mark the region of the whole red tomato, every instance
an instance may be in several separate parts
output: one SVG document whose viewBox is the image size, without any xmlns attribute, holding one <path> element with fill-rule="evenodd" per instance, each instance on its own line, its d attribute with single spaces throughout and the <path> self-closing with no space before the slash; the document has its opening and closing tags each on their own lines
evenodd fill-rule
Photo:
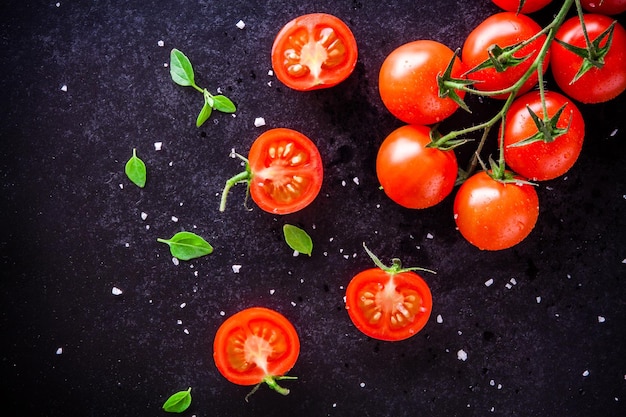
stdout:
<svg viewBox="0 0 626 417">
<path fill-rule="evenodd" d="M 379 92 L 382 100 L 387 109 L 400 120 L 410 124 L 427 125 L 437 123 L 451 115 L 459 106 L 454 100 L 448 97 L 443 98 L 439 97 L 438 76 L 444 73 L 455 54 L 450 48 L 438 42 L 430 40 L 418 40 L 400 46 L 389 54 L 384 61 L 379 72 Z M 460 78 L 466 67 L 456 58 L 450 75 L 454 78 Z M 459 97 L 464 98 L 464 91 L 458 91 Z"/>
<path fill-rule="evenodd" d="M 585 131 L 583 116 L 575 104 L 559 93 L 549 91 L 545 92 L 545 105 L 548 116 L 551 120 L 561 108 L 565 106 L 560 116 L 553 127 L 557 129 L 567 129 L 565 133 L 557 136 L 550 141 L 540 140 L 520 146 L 512 146 L 517 143 L 538 134 L 539 131 L 528 109 L 529 108 L 543 121 L 544 115 L 540 92 L 530 92 L 516 99 L 507 112 L 505 117 L 504 144 L 504 153 L 506 164 L 515 172 L 527 178 L 534 180 L 547 180 L 555 178 L 563 174 L 573 166 L 581 152 Z"/>
<path fill-rule="evenodd" d="M 275 73 L 278 79 L 290 88 L 303 91 L 331 87 L 346 79 L 352 72 L 356 64 L 358 53 L 356 41 L 353 34 L 345 23 L 337 17 L 323 13 L 312 13 L 295 18 L 284 26 L 276 36 L 271 52 L 272 64 Z"/>
<path fill-rule="evenodd" d="M 616 97 L 626 89 L 626 31 L 622 25 L 616 23 L 614 29 L 612 43 L 609 50 L 603 58 L 604 64 L 600 67 L 593 67 L 578 79 L 573 81 L 583 63 L 584 59 L 555 41 L 552 45 L 552 70 L 555 81 L 565 94 L 583 103 L 594 103 L 605 102 Z M 578 17 L 572 17 L 562 24 L 556 34 L 556 39 L 577 47 L 585 48 L 586 44 L 582 28 Z M 584 14 L 584 20 L 586 29 L 589 37 L 592 42 L 614 22 L 612 18 L 597 14 Z M 600 43 L 601 47 L 606 46 L 606 38 Z"/>
<path fill-rule="evenodd" d="M 541 9 L 553 1 L 551 0 L 526 0 L 520 12 L 524 14 L 532 13 Z M 494 4 L 495 4 L 504 10 L 511 12 L 518 12 L 520 4 L 523 0 L 492 0 Z"/>
<path fill-rule="evenodd" d="M 480 249 L 487 250 L 500 250 L 509 248 L 517 244 L 527 237 L 534 227 L 538 218 L 539 208 L 538 197 L 534 186 L 520 182 L 503 182 L 494 179 L 484 171 L 473 175 L 462 184 L 456 195 L 453 209 L 455 222 L 460 232 L 466 240 Z"/>
<path fill-rule="evenodd" d="M 589 12 L 607 15 L 614 15 L 626 12 L 626 0 L 581 0 L 581 4 L 584 9 Z"/>
<path fill-rule="evenodd" d="M 250 195 L 256 204 L 265 211 L 275 214 L 289 214 L 302 209 L 311 203 L 318 194 L 321 188 L 323 179 L 323 168 L 321 156 L 315 144 L 307 137 L 301 133 L 291 129 L 283 128 L 275 128 L 267 131 L 260 135 L 254 142 L 251 148 L 247 159 L 243 158 L 246 163 L 246 170 L 231 178 L 227 181 L 222 196 L 220 211 L 225 211 L 226 198 L 231 187 L 239 183 L 247 183 Z"/>
<path fill-rule="evenodd" d="M 504 48 L 526 41 L 541 31 L 541 27 L 532 19 L 524 15 L 511 12 L 502 12 L 488 17 L 471 32 L 465 40 L 462 50 L 462 59 L 467 68 L 474 68 L 488 59 L 490 48 L 494 45 Z M 546 37 L 542 35 L 513 54 L 513 58 L 522 58 L 528 56 L 526 60 L 514 66 L 507 67 L 502 71 L 498 71 L 494 68 L 484 68 L 468 74 L 468 78 L 478 81 L 472 86 L 480 91 L 497 91 L 511 87 L 520 79 L 531 66 L 533 62 L 537 57 Z M 536 85 L 538 80 L 537 72 L 534 72 L 522 86 L 518 93 L 521 94 L 528 91 Z M 544 59 L 542 67 L 543 71 L 547 70 L 550 60 L 549 50 Z M 500 99 L 508 98 L 508 92 L 491 96 Z"/>
<path fill-rule="evenodd" d="M 456 157 L 453 150 L 443 150 L 432 147 L 426 147 L 431 143 L 429 127 L 417 125 L 406 125 L 397 129 L 387 136 L 379 148 L 376 163 L 376 170 L 379 182 L 387 196 L 397 203 L 407 208 L 418 209 L 430 207 L 442 201 L 453 189 L 457 176 L 458 167 Z"/>
</svg>

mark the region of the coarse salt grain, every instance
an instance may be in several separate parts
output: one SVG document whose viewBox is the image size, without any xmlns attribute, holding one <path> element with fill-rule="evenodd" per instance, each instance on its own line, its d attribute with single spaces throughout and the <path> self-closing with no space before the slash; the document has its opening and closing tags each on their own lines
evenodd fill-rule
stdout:
<svg viewBox="0 0 626 417">
<path fill-rule="evenodd" d="M 359 384 L 361 388 L 363 388 L 367 385 L 363 382 L 362 382 Z"/>
<path fill-rule="evenodd" d="M 589 376 L 590 373 L 589 370 L 585 370 L 582 374 L 583 377 L 585 377 Z"/>
<path fill-rule="evenodd" d="M 185 307 L 186 307 L 186 303 L 181 303 L 180 306 L 181 309 Z"/>
<path fill-rule="evenodd" d="M 437 315 L 436 320 L 436 322 L 440 324 L 443 323 L 443 319 L 441 315 Z"/>
<path fill-rule="evenodd" d="M 163 47 L 164 46 L 164 42 L 163 40 L 159 40 L 157 43 L 159 47 Z"/>
<path fill-rule="evenodd" d="M 143 212 L 142 211 L 140 215 L 142 220 L 146 220 L 148 216 L 147 213 Z"/>
<path fill-rule="evenodd" d="M 179 265 L 179 259 L 175 257 L 172 258 L 172 263 L 177 266 Z"/>
<path fill-rule="evenodd" d="M 235 273 L 239 273 L 242 266 L 243 265 L 232 265 L 232 271 Z"/>
<path fill-rule="evenodd" d="M 56 5 L 56 7 L 60 7 L 61 4 L 62 3 L 58 2 L 54 5 Z"/>
<path fill-rule="evenodd" d="M 353 182 L 357 185 L 361 184 L 360 183 L 360 181 L 358 177 L 354 177 L 353 180 Z"/>
<path fill-rule="evenodd" d="M 56 354 L 59 355 L 61 355 L 63 353 L 63 349 L 64 348 L 60 347 L 56 350 Z"/>
<path fill-rule="evenodd" d="M 295 250 L 293 252 L 293 257 L 295 257 L 299 256 L 299 251 Z"/>
<path fill-rule="evenodd" d="M 68 90 L 68 89 L 67 85 L 63 85 L 60 89 L 62 90 L 60 91 L 67 92 Z"/>
<path fill-rule="evenodd" d="M 225 312 L 223 311 L 221 311 L 219 312 L 220 316 L 225 316 Z"/>
<path fill-rule="evenodd" d="M 296 303 L 292 301 L 291 304 L 294 308 L 297 304 Z"/>
<path fill-rule="evenodd" d="M 177 324 L 180 325 L 182 325 L 182 320 L 178 319 L 180 320 L 177 320 Z"/>
<path fill-rule="evenodd" d="M 162 148 L 163 143 L 161 142 L 155 142 L 154 145 L 154 147 L 156 151 L 160 151 Z"/>
<path fill-rule="evenodd" d="M 542 299 L 541 296 L 537 296 L 536 298 L 536 302 L 539 304 L 540 303 Z"/>
<path fill-rule="evenodd" d="M 275 289 L 270 289 L 269 292 L 270 295 L 273 295 L 275 293 Z"/>
<path fill-rule="evenodd" d="M 117 287 L 114 286 L 111 291 L 112 294 L 116 296 L 118 296 L 122 294 L 122 290 Z"/>
<path fill-rule="evenodd" d="M 433 239 L 434 237 L 434 235 L 430 233 L 427 233 L 427 239 Z"/>
<path fill-rule="evenodd" d="M 189 330 L 186 328 L 182 331 L 186 334 L 189 334 Z"/>
<path fill-rule="evenodd" d="M 174 216 L 171 216 L 171 220 L 174 222 L 178 222 L 179 218 L 178 220 L 178 217 Z"/>
<path fill-rule="evenodd" d="M 264 118 L 262 117 L 256 117 L 254 121 L 254 126 L 256 127 L 260 127 L 265 126 L 266 123 Z"/>
<path fill-rule="evenodd" d="M 462 349 L 457 352 L 457 358 L 462 361 L 466 361 L 468 357 L 467 353 Z"/>
<path fill-rule="evenodd" d="M 244 29 L 245 27 L 245 22 L 244 22 L 241 20 L 240 20 L 236 23 L 236 27 L 240 29 Z"/>
<path fill-rule="evenodd" d="M 485 281 L 484 285 L 488 287 L 492 285 L 494 282 L 494 280 L 492 279 L 487 279 L 489 280 Z"/>
<path fill-rule="evenodd" d="M 273 70 L 269 69 L 267 75 L 269 76 L 273 76 L 274 74 Z"/>
<path fill-rule="evenodd" d="M 604 323 L 606 320 L 604 316 L 598 316 L 597 319 L 599 323 Z"/>
</svg>

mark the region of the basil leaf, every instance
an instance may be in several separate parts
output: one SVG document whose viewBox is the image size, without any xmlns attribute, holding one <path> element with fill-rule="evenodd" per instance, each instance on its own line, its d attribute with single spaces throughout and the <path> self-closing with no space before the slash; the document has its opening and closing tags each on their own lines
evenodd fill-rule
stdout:
<svg viewBox="0 0 626 417">
<path fill-rule="evenodd" d="M 205 102 L 199 114 L 198 115 L 196 122 L 196 126 L 199 127 L 206 122 L 210 116 L 212 112 L 212 109 L 211 104 L 210 106 L 208 102 Z"/>
<path fill-rule="evenodd" d="M 233 113 L 237 110 L 234 104 L 230 99 L 225 96 L 221 95 L 217 95 L 213 97 L 214 102 L 213 107 L 214 109 L 224 113 Z"/>
<path fill-rule="evenodd" d="M 194 77 L 194 73 L 190 60 L 182 52 L 175 48 L 171 50 L 170 57 L 170 74 L 174 82 L 182 86 L 191 86 L 195 84 Z"/>
<path fill-rule="evenodd" d="M 162 407 L 164 411 L 174 413 L 181 413 L 185 411 L 190 405 L 192 400 L 190 392 L 191 391 L 191 387 L 187 390 L 178 392 L 170 396 L 163 405 Z"/>
<path fill-rule="evenodd" d="M 176 233 L 171 239 L 165 239 L 157 238 L 158 242 L 167 244 L 170 248 L 170 251 L 173 256 L 181 260 L 188 260 L 198 258 L 205 255 L 211 254 L 213 251 L 213 247 L 201 237 L 191 232 L 186 232 L 184 231 Z"/>
<path fill-rule="evenodd" d="M 136 185 L 141 188 L 145 187 L 146 179 L 146 168 L 145 164 L 141 159 L 136 156 L 136 149 L 133 149 L 133 153 L 132 157 L 128 160 L 125 166 L 125 172 L 128 178 Z"/>
<path fill-rule="evenodd" d="M 288 224 L 284 224 L 283 229 L 284 237 L 287 244 L 294 250 L 307 255 L 311 256 L 313 245 L 311 237 L 303 230 L 295 226 Z"/>
</svg>

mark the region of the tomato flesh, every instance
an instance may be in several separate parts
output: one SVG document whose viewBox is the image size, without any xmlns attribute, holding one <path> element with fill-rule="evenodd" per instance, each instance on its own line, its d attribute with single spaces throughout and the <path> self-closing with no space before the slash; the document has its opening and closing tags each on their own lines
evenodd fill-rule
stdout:
<svg viewBox="0 0 626 417">
<path fill-rule="evenodd" d="M 372 268 L 355 275 L 346 289 L 346 309 L 355 327 L 368 336 L 376 339 L 388 341 L 404 340 L 416 334 L 426 325 L 432 310 L 432 296 L 427 284 L 420 276 L 413 272 L 402 272 L 394 274 L 389 273 L 379 268 Z"/>
<path fill-rule="evenodd" d="M 248 159 L 251 171 L 250 190 L 251 197 L 260 208 L 268 212 L 278 214 L 287 214 L 300 210 L 312 202 L 318 194 L 321 188 L 323 177 L 323 167 L 320 153 L 314 143 L 304 135 L 294 130 L 283 128 L 275 128 L 267 131 L 257 138 L 251 147 Z"/>
<path fill-rule="evenodd" d="M 520 12 L 525 14 L 534 12 L 541 9 L 553 1 L 551 0 L 526 0 Z M 494 4 L 507 11 L 512 12 L 517 12 L 519 8 L 520 4 L 522 0 L 492 0 Z"/>
<path fill-rule="evenodd" d="M 300 347 L 299 339 L 296 331 L 292 324 L 281 313 L 262 307 L 253 307 L 241 311 L 228 318 L 217 331 L 214 342 L 214 361 L 221 374 L 228 380 L 239 385 L 255 385 L 263 381 L 267 376 L 282 376 L 292 368 L 298 358 Z"/>
<path fill-rule="evenodd" d="M 290 88 L 303 91 L 331 87 L 346 79 L 352 72 L 356 64 L 358 54 L 356 40 L 347 25 L 337 17 L 322 13 L 314 13 L 301 16 L 293 20 L 283 27 L 276 37 L 272 50 L 272 65 L 277 78 Z"/>
<path fill-rule="evenodd" d="M 592 13 L 596 13 L 606 15 L 614 15 L 626 12 L 626 0 L 581 0 L 581 4 L 583 8 L 587 11 Z"/>
</svg>

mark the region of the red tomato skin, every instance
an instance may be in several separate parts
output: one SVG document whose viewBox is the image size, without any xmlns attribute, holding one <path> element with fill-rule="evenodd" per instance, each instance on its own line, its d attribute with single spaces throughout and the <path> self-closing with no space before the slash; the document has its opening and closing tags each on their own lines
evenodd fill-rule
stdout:
<svg viewBox="0 0 626 417">
<path fill-rule="evenodd" d="M 323 13 L 314 13 L 300 16 L 287 23 L 278 33 L 273 44 L 271 53 L 272 67 L 277 78 L 285 85 L 295 90 L 306 91 L 332 87 L 347 79 L 355 68 L 358 56 L 358 48 L 354 35 L 346 24 L 340 19 L 332 15 Z M 304 66 L 310 70 L 297 77 L 291 69 L 293 64 L 301 63 L 304 59 Z M 329 28 L 332 32 L 331 38 L 326 38 Z M 289 50 L 295 51 L 296 55 L 285 54 Z M 302 52 L 306 48 L 310 53 Z"/>
<path fill-rule="evenodd" d="M 322 185 L 323 177 L 323 166 L 321 156 L 315 144 L 307 137 L 301 133 L 291 129 L 283 128 L 274 128 L 263 133 L 254 142 L 250 150 L 248 158 L 252 175 L 250 186 L 250 194 L 254 202 L 264 211 L 274 214 L 288 214 L 301 210 L 310 204 L 318 195 Z M 302 159 L 295 164 L 291 158 L 281 158 L 282 152 L 276 152 L 276 158 L 269 157 L 272 149 L 276 150 L 279 145 L 293 144 L 291 155 L 301 155 Z M 295 187 L 296 192 L 290 193 L 285 184 L 290 184 Z M 299 182 L 293 181 L 296 176 L 303 181 Z"/>
<path fill-rule="evenodd" d="M 563 105 L 567 104 L 557 123 L 558 128 L 565 128 L 569 125 L 567 133 L 559 136 L 553 141 L 548 143 L 541 141 L 518 147 L 511 147 L 510 145 L 532 136 L 538 131 L 526 107 L 528 105 L 542 120 L 544 115 L 539 92 L 530 92 L 517 98 L 507 112 L 504 136 L 504 155 L 507 166 L 521 176 L 534 180 L 542 181 L 557 178 L 569 170 L 577 160 L 582 148 L 585 132 L 585 123 L 581 113 L 574 103 L 566 97 L 556 92 L 548 91 L 544 94 L 548 116 L 552 118 Z"/>
<path fill-rule="evenodd" d="M 501 250 L 509 248 L 517 244 L 527 237 L 534 227 L 538 218 L 539 208 L 538 197 L 536 191 L 532 185 L 500 182 L 492 179 L 486 172 L 482 171 L 473 175 L 462 184 L 456 195 L 453 208 L 454 218 L 460 232 L 467 241 L 482 250 Z"/>
<path fill-rule="evenodd" d="M 626 12 L 626 0 L 581 0 L 582 8 L 591 13 L 594 13 L 606 15 L 616 15 L 621 13 Z"/>
<path fill-rule="evenodd" d="M 357 329 L 366 335 L 372 338 L 385 341 L 397 341 L 404 340 L 418 333 L 427 323 L 432 311 L 432 295 L 428 286 L 421 276 L 411 271 L 399 273 L 392 275 L 379 268 L 372 268 L 363 271 L 354 276 L 346 289 L 346 309 L 351 320 Z M 391 326 L 391 312 L 382 306 L 395 304 L 386 295 L 393 294 L 397 297 L 404 298 L 404 302 L 409 294 L 419 297 L 419 300 L 412 301 L 411 315 L 406 326 Z M 366 317 L 366 313 L 363 307 L 367 292 L 373 295 L 379 294 L 381 302 L 381 318 L 377 323 L 373 323 Z M 369 297 L 372 301 L 376 297 Z"/>
<path fill-rule="evenodd" d="M 511 12 L 501 12 L 488 17 L 469 34 L 464 43 L 462 50 L 462 59 L 467 68 L 472 68 L 480 64 L 488 58 L 488 48 L 495 43 L 502 48 L 513 45 L 530 38 L 541 31 L 541 27 L 528 16 Z M 537 56 L 547 36 L 541 36 L 517 52 L 514 56 L 518 58 L 530 55 L 527 60 L 502 72 L 498 72 L 493 68 L 487 68 L 468 74 L 468 78 L 478 81 L 472 86 L 480 91 L 496 91 L 510 87 L 515 84 L 530 67 Z M 519 90 L 518 94 L 522 94 L 533 88 L 538 83 L 538 77 L 535 71 Z M 550 62 L 550 51 L 548 51 L 543 62 L 542 70 L 546 71 Z M 506 99 L 510 94 L 498 94 L 490 97 L 497 99 Z"/>
<path fill-rule="evenodd" d="M 455 53 L 449 48 L 438 42 L 430 40 L 417 40 L 400 46 L 390 53 L 384 61 L 379 72 L 379 93 L 386 108 L 397 118 L 408 124 L 428 125 L 440 122 L 455 112 L 459 106 L 451 98 L 440 98 L 437 76 L 443 74 Z M 458 57 L 456 57 L 451 76 L 460 79 L 466 68 Z M 459 90 L 458 94 L 462 99 L 466 94 Z"/>
<path fill-rule="evenodd" d="M 387 136 L 379 148 L 376 163 L 376 170 L 379 181 L 386 195 L 398 204 L 404 207 L 414 209 L 421 209 L 434 206 L 440 202 L 451 193 L 457 177 L 458 169 L 457 159 L 453 150 L 444 151 L 439 149 L 426 147 L 430 142 L 430 127 L 415 125 L 406 125 L 397 129 Z"/>
<path fill-rule="evenodd" d="M 608 101 L 616 97 L 626 89 L 626 31 L 621 24 L 616 23 L 611 47 L 605 58 L 605 62 L 602 68 L 592 68 L 575 82 L 571 83 L 582 63 L 582 58 L 569 51 L 555 41 L 552 45 L 552 70 L 555 81 L 561 90 L 568 96 L 582 103 L 598 103 Z M 579 18 L 576 16 L 566 20 L 556 33 L 556 38 L 569 44 L 580 47 L 585 47 L 585 41 Z M 613 22 L 612 18 L 597 14 L 584 14 L 585 25 L 591 42 Z M 605 42 L 600 45 L 604 46 Z"/>
<path fill-rule="evenodd" d="M 524 14 L 532 13 L 541 9 L 549 4 L 553 0 L 526 0 L 520 12 Z M 522 0 L 492 0 L 494 4 L 506 11 L 513 12 L 517 12 L 520 4 Z"/>
<path fill-rule="evenodd" d="M 220 373 L 230 382 L 240 385 L 255 385 L 263 381 L 265 376 L 281 376 L 288 372 L 296 363 L 300 350 L 300 343 L 298 335 L 294 327 L 286 317 L 276 311 L 263 307 L 251 307 L 240 311 L 229 317 L 217 330 L 213 345 L 214 353 L 214 361 Z M 285 350 L 278 352 L 274 351 L 268 359 L 266 371 L 259 366 L 243 366 L 240 358 L 233 359 L 237 354 L 235 350 L 244 345 L 247 338 L 252 335 L 263 336 L 263 331 L 266 331 L 265 336 L 275 331 L 276 338 Z"/>
</svg>

